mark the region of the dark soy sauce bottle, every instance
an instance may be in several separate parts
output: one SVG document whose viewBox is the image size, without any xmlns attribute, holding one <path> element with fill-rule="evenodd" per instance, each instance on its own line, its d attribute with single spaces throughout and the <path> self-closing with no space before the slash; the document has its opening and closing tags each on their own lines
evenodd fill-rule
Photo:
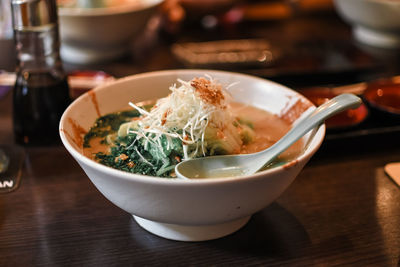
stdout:
<svg viewBox="0 0 400 267">
<path fill-rule="evenodd" d="M 63 68 L 59 51 L 59 38 L 56 0 L 11 0 L 15 44 L 17 56 L 16 81 L 13 93 L 13 123 L 15 142 L 24 145 L 50 145 L 59 143 L 59 134 L 58 129 L 61 116 L 66 108 L 71 103 L 67 78 Z"/>
</svg>

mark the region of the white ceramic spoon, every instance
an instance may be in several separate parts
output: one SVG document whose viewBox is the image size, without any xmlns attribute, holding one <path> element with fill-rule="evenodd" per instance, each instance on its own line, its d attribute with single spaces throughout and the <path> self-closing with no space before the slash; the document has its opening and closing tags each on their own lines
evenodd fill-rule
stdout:
<svg viewBox="0 0 400 267">
<path fill-rule="evenodd" d="M 328 118 L 346 109 L 359 107 L 362 102 L 360 98 L 352 94 L 341 94 L 321 105 L 295 126 L 291 130 L 272 146 L 262 151 L 251 154 L 229 155 L 204 157 L 183 161 L 175 166 L 175 170 L 177 177 L 186 179 L 195 178 L 228 177 L 245 175 L 249 175 L 258 171 L 270 163 L 279 155 L 309 131 L 322 123 Z"/>
</svg>

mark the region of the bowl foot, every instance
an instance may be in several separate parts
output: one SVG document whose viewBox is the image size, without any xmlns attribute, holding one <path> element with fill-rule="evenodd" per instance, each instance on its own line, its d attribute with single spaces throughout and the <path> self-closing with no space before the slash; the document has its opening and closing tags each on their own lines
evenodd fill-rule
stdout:
<svg viewBox="0 0 400 267">
<path fill-rule="evenodd" d="M 249 216 L 232 221 L 224 223 L 213 225 L 204 225 L 196 226 L 182 225 L 163 223 L 153 221 L 149 220 L 133 215 L 134 218 L 139 225 L 146 230 L 158 236 L 173 240 L 180 241 L 203 241 L 215 239 L 228 235 L 238 230 L 246 224 L 249 220 L 251 216 Z"/>
<path fill-rule="evenodd" d="M 377 47 L 386 48 L 396 48 L 400 46 L 400 35 L 388 32 L 379 31 L 364 27 L 360 26 L 355 26 L 353 32 L 356 39 L 362 43 L 373 46 Z"/>
</svg>

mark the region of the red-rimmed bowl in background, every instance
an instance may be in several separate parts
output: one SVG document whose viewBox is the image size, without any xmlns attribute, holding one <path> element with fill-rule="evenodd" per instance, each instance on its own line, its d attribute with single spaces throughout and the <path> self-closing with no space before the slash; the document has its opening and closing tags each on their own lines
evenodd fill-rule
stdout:
<svg viewBox="0 0 400 267">
<path fill-rule="evenodd" d="M 400 116 L 400 82 L 396 81 L 388 80 L 383 80 L 369 84 L 363 94 L 364 99 L 367 101 L 370 106 L 382 112 L 396 116 Z"/>
<path fill-rule="evenodd" d="M 369 113 L 368 109 L 365 104 L 361 104 L 359 108 L 353 109 L 349 109 L 342 112 L 330 118 L 325 121 L 326 127 L 329 129 L 342 129 L 354 127 L 361 123 L 367 118 Z M 314 88 L 312 89 L 306 89 L 301 91 L 301 93 L 317 106 L 319 106 L 338 95 L 329 88 Z"/>
</svg>

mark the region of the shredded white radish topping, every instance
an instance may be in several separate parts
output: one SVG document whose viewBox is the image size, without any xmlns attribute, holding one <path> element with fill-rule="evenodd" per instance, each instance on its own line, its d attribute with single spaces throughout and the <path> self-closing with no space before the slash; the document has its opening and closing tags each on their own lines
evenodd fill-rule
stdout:
<svg viewBox="0 0 400 267">
<path fill-rule="evenodd" d="M 128 103 L 140 112 L 142 116 L 138 123 L 139 129 L 131 132 L 137 134 L 137 139 L 144 139 L 148 142 L 155 144 L 161 147 L 161 136 L 165 135 L 168 142 L 167 146 L 170 147 L 172 144 L 171 138 L 179 138 L 182 142 L 184 154 L 184 160 L 195 157 L 199 153 L 205 154 L 204 140 L 204 136 L 206 129 L 209 125 L 218 129 L 224 129 L 227 124 L 232 124 L 234 118 L 229 112 L 227 105 L 230 97 L 226 90 L 222 88 L 221 84 L 215 82 L 212 78 L 208 77 L 208 79 L 202 78 L 196 78 L 188 82 L 178 79 L 180 86 L 173 85 L 169 88 L 171 92 L 169 96 L 158 100 L 150 112 L 148 112 L 132 103 Z"/>
</svg>

